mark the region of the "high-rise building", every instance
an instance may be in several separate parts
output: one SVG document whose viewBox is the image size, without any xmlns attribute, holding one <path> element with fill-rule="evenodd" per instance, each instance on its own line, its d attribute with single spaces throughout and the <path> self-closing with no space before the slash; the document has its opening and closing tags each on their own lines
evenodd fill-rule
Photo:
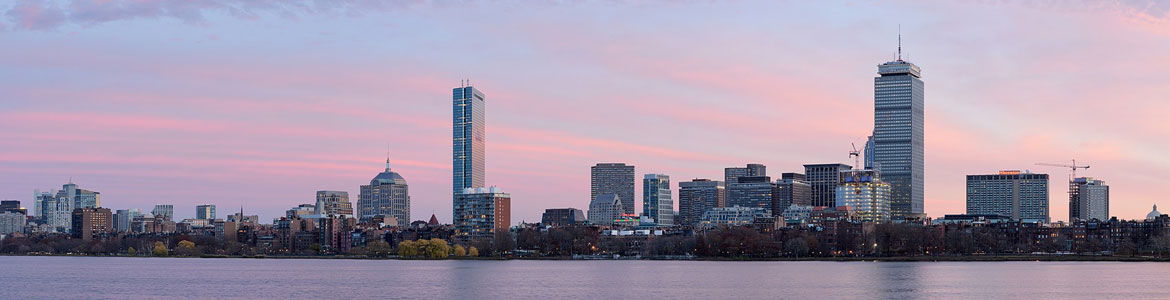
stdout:
<svg viewBox="0 0 1170 300">
<path fill-rule="evenodd" d="M 118 210 L 114 213 L 113 218 L 113 227 L 116 232 L 126 232 L 131 231 L 131 224 L 135 217 L 142 215 L 138 209 L 124 209 L 122 210 Z"/>
<path fill-rule="evenodd" d="M 48 192 L 42 192 L 34 190 L 35 198 L 36 211 L 41 223 L 47 226 L 56 232 L 66 232 L 71 228 L 72 224 L 71 220 L 73 208 L 73 200 L 67 197 L 58 197 Z"/>
<path fill-rule="evenodd" d="M 71 223 L 73 237 L 88 241 L 100 236 L 114 232 L 112 224 L 112 215 L 109 209 L 105 208 L 92 208 L 86 207 L 84 208 L 78 208 L 73 211 Z"/>
<path fill-rule="evenodd" d="M 864 169 L 868 169 L 877 170 L 880 172 L 880 167 L 875 166 L 874 161 L 874 138 L 872 134 L 867 137 L 867 141 L 864 147 Z"/>
<path fill-rule="evenodd" d="M 587 220 L 584 214 L 580 209 L 572 208 L 549 208 L 551 209 L 546 209 L 542 216 L 542 225 L 563 226 L 578 224 L 585 222 Z"/>
<path fill-rule="evenodd" d="M 678 224 L 686 226 L 694 226 L 701 220 L 705 212 L 713 208 L 721 207 L 725 207 L 725 187 L 723 182 L 704 179 L 693 179 L 692 181 L 682 182 L 679 183 L 679 217 Z"/>
<path fill-rule="evenodd" d="M 27 214 L 27 210 L 20 206 L 20 201 L 16 200 L 2 200 L 0 203 L 0 212 L 15 212 L 23 214 Z"/>
<path fill-rule="evenodd" d="M 8 211 L 0 210 L 0 237 L 14 233 L 19 233 L 23 232 L 27 220 L 25 214 L 9 210 Z"/>
<path fill-rule="evenodd" d="M 1049 207 L 1049 174 L 1022 173 L 1016 170 L 1001 171 L 997 174 L 975 175 L 967 175 L 966 214 L 971 215 L 997 215 L 1010 218 L 1017 221 L 1037 223 L 1046 223 L 1050 222 Z"/>
<path fill-rule="evenodd" d="M 467 188 L 485 187 L 485 99 L 483 93 L 471 86 L 462 86 L 453 89 L 453 194 L 458 194 Z M 404 221 L 408 219 L 399 219 Z"/>
<path fill-rule="evenodd" d="M 453 208 L 454 212 L 455 240 L 464 244 L 479 240 L 492 240 L 497 232 L 508 232 L 510 224 L 510 206 L 511 195 L 495 187 L 487 188 L 481 187 L 479 188 L 467 188 L 461 193 L 456 194 L 456 201 L 457 205 Z"/>
<path fill-rule="evenodd" d="M 880 222 L 889 221 L 891 216 L 889 198 L 891 188 L 889 184 L 882 181 L 879 172 L 874 170 L 851 170 L 840 172 L 840 183 L 835 192 L 836 202 L 835 207 L 850 207 L 854 212 L 854 217 L 861 221 Z"/>
<path fill-rule="evenodd" d="M 924 210 L 924 87 L 919 66 L 902 60 L 900 56 L 897 60 L 878 65 L 878 76 L 874 80 L 874 102 L 875 108 L 873 136 L 873 165 L 881 172 L 883 180 L 891 185 L 891 210 L 893 218 L 900 219 L 923 214 Z"/>
<path fill-rule="evenodd" d="M 348 192 L 344 191 L 316 191 L 316 197 L 315 214 L 325 216 L 329 216 L 349 218 L 354 218 L 353 209 L 351 203 L 348 198 Z"/>
<path fill-rule="evenodd" d="M 725 168 L 725 185 L 729 186 L 738 182 L 738 177 L 761 176 L 767 176 L 766 171 L 766 166 L 761 164 L 748 164 L 744 167 L 731 167 Z"/>
<path fill-rule="evenodd" d="M 316 214 L 316 204 L 301 204 L 286 211 L 286 217 L 289 218 L 308 216 Z M 360 204 L 359 205 L 359 212 L 360 210 Z M 361 203 L 360 198 L 359 203 Z"/>
<path fill-rule="evenodd" d="M 154 217 L 158 218 L 161 217 L 165 221 L 173 221 L 174 216 L 174 212 L 173 205 L 167 204 L 156 204 L 153 209 L 151 213 Z"/>
<path fill-rule="evenodd" d="M 1109 186 L 1104 181 L 1086 177 L 1079 177 L 1070 181 L 1069 190 L 1069 217 L 1070 221 L 1081 220 L 1097 220 L 1104 221 L 1110 219 L 1109 208 Z"/>
<path fill-rule="evenodd" d="M 726 189 L 726 207 L 743 207 L 762 208 L 771 211 L 778 195 L 778 186 L 772 182 L 768 176 L 743 176 L 738 178 L 736 183 L 728 185 Z"/>
<path fill-rule="evenodd" d="M 835 163 L 830 164 L 810 164 L 804 165 L 806 181 L 810 185 L 811 195 L 810 205 L 817 206 L 834 207 L 836 204 L 836 188 L 839 184 L 840 176 L 840 172 L 851 170 L 851 166 L 845 164 Z"/>
<path fill-rule="evenodd" d="M 200 205 L 196 206 L 196 219 L 211 220 L 216 218 L 215 205 L 209 204 Z"/>
<path fill-rule="evenodd" d="M 795 173 L 782 173 L 782 178 L 776 181 L 777 191 L 776 200 L 773 204 L 772 210 L 773 214 L 780 215 L 789 207 L 793 205 L 807 206 L 811 204 L 811 186 L 807 183 L 805 174 Z"/>
<path fill-rule="evenodd" d="M 57 192 L 57 198 L 65 198 L 72 202 L 72 206 L 75 208 L 98 207 L 100 206 L 100 192 L 92 191 L 78 188 L 77 184 L 71 183 L 64 184 L 62 189 Z"/>
<path fill-rule="evenodd" d="M 607 194 L 615 194 L 622 202 L 622 212 L 626 214 L 635 214 L 635 167 L 632 165 L 627 165 L 623 163 L 599 163 L 591 167 L 591 199 L 596 200 L 599 196 Z"/>
<path fill-rule="evenodd" d="M 358 203 L 359 210 L 358 214 L 361 221 L 368 221 L 377 216 L 394 217 L 397 221 L 397 226 L 406 227 L 410 221 L 410 200 L 408 184 L 402 176 L 395 172 L 391 171 L 389 159 L 387 159 L 385 170 L 374 177 L 368 185 L 361 185 Z"/>
<path fill-rule="evenodd" d="M 661 174 L 645 174 L 643 182 L 643 215 L 654 219 L 657 225 L 669 226 L 674 224 L 674 210 L 669 176 Z"/>
<path fill-rule="evenodd" d="M 592 224 L 601 225 L 611 225 L 616 223 L 625 210 L 621 207 L 624 205 L 619 195 L 611 193 L 598 195 L 591 202 L 587 214 L 588 221 Z"/>
</svg>

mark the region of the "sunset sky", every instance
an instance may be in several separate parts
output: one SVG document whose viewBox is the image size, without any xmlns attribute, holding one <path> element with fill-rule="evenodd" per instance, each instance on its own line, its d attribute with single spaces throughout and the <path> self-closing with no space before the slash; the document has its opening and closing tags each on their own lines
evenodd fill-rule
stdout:
<svg viewBox="0 0 1170 300">
<path fill-rule="evenodd" d="M 17 199 L 31 209 L 33 189 L 58 189 L 71 178 L 83 188 L 101 191 L 104 208 L 149 210 L 156 203 L 175 204 L 177 218 L 193 217 L 195 204 L 216 204 L 221 216 L 241 208 L 268 221 L 300 203 L 313 203 L 315 190 L 344 190 L 357 202 L 358 187 L 382 171 L 388 144 L 393 167 L 410 183 L 413 220 L 436 214 L 445 224 L 451 221 L 451 90 L 465 78 L 487 95 L 487 182 L 513 194 L 512 222 L 538 222 L 544 208 L 589 206 L 589 166 L 599 162 L 624 162 L 636 166 L 640 210 L 641 173 L 670 174 L 677 202 L 677 182 L 698 178 L 722 179 L 722 168 L 762 162 L 774 178 L 782 172 L 802 172 L 805 163 L 851 162 L 850 142 L 862 147 L 873 126 L 873 80 L 879 63 L 894 60 L 899 24 L 903 35 L 903 57 L 921 67 L 926 87 L 926 213 L 935 217 L 965 211 L 965 175 L 1018 169 L 1051 174 L 1050 214 L 1053 220 L 1067 220 L 1067 169 L 1037 166 L 1033 163 L 1077 160 L 1093 167 L 1078 174 L 1105 180 L 1111 187 L 1111 214 L 1125 219 L 1142 218 L 1156 202 L 1170 207 L 1170 153 L 1170 1 L 1041 1 L 1004 4 L 999 1 L 855 1 L 597 1 L 402 1 L 349 4 L 345 1 L 172 1 L 0 1 L 0 199 Z"/>
</svg>

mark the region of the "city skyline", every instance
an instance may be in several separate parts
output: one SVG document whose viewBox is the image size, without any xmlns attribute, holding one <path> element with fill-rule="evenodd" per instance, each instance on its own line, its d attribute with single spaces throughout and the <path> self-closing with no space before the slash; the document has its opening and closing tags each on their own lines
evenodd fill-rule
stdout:
<svg viewBox="0 0 1170 300">
<path fill-rule="evenodd" d="M 16 100 L 0 102 L 0 127 L 15 128 L 0 133 L 0 199 L 17 199 L 30 208 L 33 188 L 53 189 L 69 179 L 85 188 L 102 192 L 102 207 L 148 211 L 155 204 L 174 204 L 176 220 L 192 217 L 195 204 L 214 204 L 230 212 L 241 206 L 266 221 L 301 203 L 313 203 L 316 190 L 337 190 L 354 195 L 380 167 L 385 144 L 390 142 L 396 170 L 411 181 L 411 220 L 426 220 L 433 212 L 445 223 L 450 223 L 450 108 L 445 92 L 462 77 L 492 94 L 487 186 L 504 186 L 513 197 L 511 221 L 537 222 L 546 207 L 589 208 L 588 167 L 601 162 L 622 162 L 684 182 L 696 178 L 720 179 L 723 168 L 759 162 L 776 173 L 802 172 L 804 164 L 851 162 L 848 143 L 863 144 L 871 132 L 874 66 L 893 59 L 897 24 L 902 23 L 906 59 L 922 67 L 930 85 L 926 117 L 926 213 L 932 217 L 965 212 L 964 176 L 997 170 L 1026 169 L 1052 175 L 1050 212 L 1053 221 L 1066 220 L 1065 169 L 1040 167 L 1032 163 L 1079 159 L 1095 166 L 1079 175 L 1106 180 L 1111 188 L 1110 212 L 1123 219 L 1138 219 L 1163 198 L 1155 175 L 1170 170 L 1170 160 L 1152 154 L 1167 145 L 1169 128 L 1159 116 L 1170 109 L 1161 99 L 1168 89 L 1142 77 L 1165 78 L 1165 18 L 1143 18 L 1122 4 L 1103 14 L 1090 9 L 962 4 L 854 4 L 879 11 L 944 12 L 959 6 L 972 15 L 950 18 L 825 20 L 824 26 L 802 27 L 799 22 L 830 14 L 841 4 L 785 4 L 775 25 L 732 21 L 779 4 L 747 3 L 718 8 L 697 4 L 550 6 L 550 17 L 513 12 L 515 19 L 472 30 L 459 21 L 437 23 L 428 16 L 473 14 L 475 9 L 422 5 L 376 11 L 360 17 L 304 13 L 304 20 L 296 23 L 265 10 L 252 22 L 214 11 L 201 12 L 201 20 L 174 19 L 165 15 L 110 21 L 65 20 L 57 23 L 25 16 L 0 20 L 0 42 L 13 46 L 0 61 L 0 86 Z M 661 36 L 647 22 L 623 21 L 631 31 L 610 38 L 601 19 L 587 13 L 610 12 L 633 15 L 655 8 L 674 13 L 645 20 L 679 26 L 699 39 L 735 46 L 724 49 L 701 47 L 676 50 L 686 39 Z M 589 25 L 563 28 L 597 47 L 552 38 L 556 30 L 521 29 L 560 16 Z M 402 50 L 410 42 L 437 49 L 453 45 L 465 33 L 482 34 L 472 40 L 494 40 L 478 52 Z M 271 48 L 248 44 L 247 36 L 273 33 L 249 22 L 303 29 L 289 38 L 266 37 L 252 43 L 272 43 Z M 99 41 L 146 23 L 172 29 L 167 33 Z M 704 30 L 683 16 L 702 13 L 739 33 Z M 948 38 L 946 28 L 970 25 L 980 18 L 1001 21 L 986 32 L 960 31 Z M 346 25 L 378 24 L 379 39 L 338 31 Z M 308 41 L 304 53 L 266 55 Z M 42 53 L 45 48 L 88 48 L 86 53 Z M 314 55 L 343 52 L 355 52 L 321 64 Z M 1046 43 L 1025 40 L 1034 34 L 1054 34 Z M 410 27 L 440 25 L 430 31 L 411 33 Z M 149 187 L 184 182 L 162 193 Z M 477 8 L 508 14 L 507 9 L 477 4 Z M 626 128 L 663 128 L 673 129 L 648 133 Z M 493 56 L 504 57 L 493 62 L 466 64 Z M 775 36 L 775 40 L 757 41 L 753 36 Z M 1067 115 L 1086 115 L 1071 123 Z M 1102 42 L 1116 47 L 1086 47 Z M 143 89 L 143 79 L 157 86 Z M 1126 55 L 1109 55 L 1122 48 Z"/>
</svg>

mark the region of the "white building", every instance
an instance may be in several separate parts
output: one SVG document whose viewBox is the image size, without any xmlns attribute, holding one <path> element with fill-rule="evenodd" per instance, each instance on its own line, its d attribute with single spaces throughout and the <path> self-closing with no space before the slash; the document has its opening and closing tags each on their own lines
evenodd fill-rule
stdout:
<svg viewBox="0 0 1170 300">
<path fill-rule="evenodd" d="M 891 220 L 890 200 L 891 186 L 880 179 L 880 172 L 873 170 L 855 170 L 840 171 L 840 182 L 836 189 L 835 195 L 836 199 L 835 206 L 840 207 L 846 206 L 852 209 L 856 218 L 861 221 L 882 222 Z"/>
</svg>

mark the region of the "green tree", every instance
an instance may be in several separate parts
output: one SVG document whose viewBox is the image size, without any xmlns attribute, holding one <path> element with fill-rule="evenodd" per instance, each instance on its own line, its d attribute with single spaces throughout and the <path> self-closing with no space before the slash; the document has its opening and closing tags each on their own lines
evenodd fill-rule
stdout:
<svg viewBox="0 0 1170 300">
<path fill-rule="evenodd" d="M 404 241 L 399 243 L 398 248 L 398 255 L 402 257 L 414 257 L 419 255 L 419 247 L 415 241 Z"/>
<path fill-rule="evenodd" d="M 158 241 L 154 243 L 153 248 L 153 255 L 156 256 L 166 256 L 170 253 L 169 252 L 167 248 L 161 241 Z"/>
<path fill-rule="evenodd" d="M 456 245 L 454 248 L 454 256 L 458 257 L 462 257 L 467 255 L 466 250 L 462 245 Z"/>
<path fill-rule="evenodd" d="M 478 257 L 479 256 L 479 252 L 477 248 L 473 246 L 469 248 L 468 252 L 468 256 L 474 257 Z"/>
</svg>

